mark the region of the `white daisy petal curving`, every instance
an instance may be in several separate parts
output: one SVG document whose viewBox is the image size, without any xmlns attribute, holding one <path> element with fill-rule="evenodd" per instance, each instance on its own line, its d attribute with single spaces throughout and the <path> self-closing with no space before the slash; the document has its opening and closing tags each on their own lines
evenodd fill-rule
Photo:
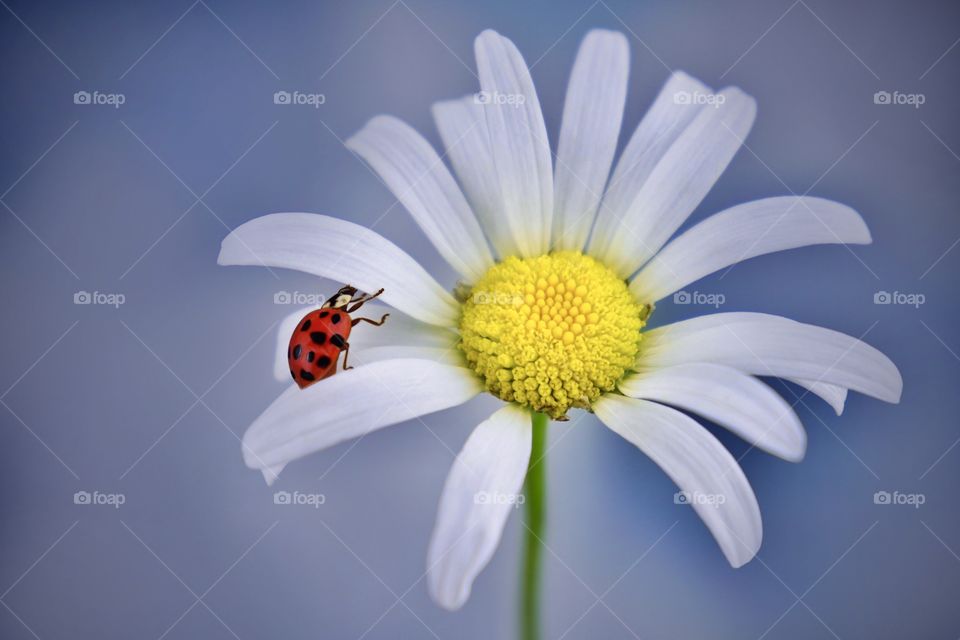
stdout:
<svg viewBox="0 0 960 640">
<path fill-rule="evenodd" d="M 640 300 L 656 301 L 711 273 L 756 256 L 816 244 L 870 244 L 871 236 L 862 218 L 851 208 L 828 200 L 808 197 L 774 197 L 735 206 L 714 215 L 691 228 L 666 245 L 632 280 L 631 289 Z"/>
<path fill-rule="evenodd" d="M 412 216 L 443 257 L 468 283 L 477 280 L 493 263 L 493 258 L 476 218 L 462 193 L 441 159 L 427 141 L 408 125 L 393 117 L 377 115 L 362 130 L 347 140 L 346 145 L 370 164 Z"/>
<path fill-rule="evenodd" d="M 617 163 L 599 210 L 589 246 L 589 252 L 598 257 L 603 257 L 615 239 L 617 231 L 637 195 L 660 160 L 681 134 L 706 106 L 698 100 L 693 100 L 693 96 L 711 95 L 712 91 L 702 83 L 682 72 L 674 72 L 665 84 L 635 130 Z"/>
<path fill-rule="evenodd" d="M 219 265 L 252 265 L 295 269 L 333 280 L 352 284 L 363 290 L 372 292 L 384 287 L 382 300 L 418 319 L 431 324 L 450 327 L 455 326 L 459 310 L 456 301 L 411 257 L 394 244 L 373 231 L 356 224 L 328 216 L 306 213 L 277 213 L 254 219 L 235 229 L 224 239 L 218 260 Z"/>
<path fill-rule="evenodd" d="M 477 94 L 472 94 L 463 98 L 435 103 L 431 109 L 449 159 L 468 199 L 481 225 L 494 248 L 501 258 L 519 254 L 501 198 L 499 177 L 493 159 L 483 106 Z"/>
<path fill-rule="evenodd" d="M 786 377 L 784 379 L 803 387 L 812 393 L 820 397 L 830 405 L 839 417 L 843 412 L 848 392 L 845 388 L 819 381 L 815 381 L 799 378 Z"/>
<path fill-rule="evenodd" d="M 499 179 L 502 208 L 521 256 L 534 257 L 548 252 L 553 212 L 553 176 L 551 152 L 540 104 L 527 66 L 514 44 L 494 31 L 486 30 L 475 40 L 475 51 L 481 88 L 482 105 L 490 141 L 492 159 Z"/>
<path fill-rule="evenodd" d="M 758 313 L 720 313 L 689 319 L 645 332 L 644 344 L 638 364 L 642 370 L 694 362 L 706 362 L 726 365 L 751 374 L 822 382 L 857 391 L 887 402 L 898 403 L 902 389 L 902 379 L 896 367 L 884 354 L 860 340 L 832 330 L 798 322 L 778 316 Z"/>
<path fill-rule="evenodd" d="M 626 96 L 629 65 L 629 46 L 622 33 L 596 30 L 589 33 L 582 43 L 573 68 L 563 112 L 554 181 L 555 198 L 552 246 L 554 250 L 583 250 L 609 174 L 618 141 Z"/>
<path fill-rule="evenodd" d="M 652 402 L 609 394 L 593 405 L 597 416 L 604 424 L 636 446 L 662 468 L 688 497 L 688 501 L 710 530 L 732 567 L 740 567 L 754 557 L 762 541 L 762 524 L 758 505 L 752 489 L 737 462 L 715 437 L 691 418 L 671 408 Z"/>
<path fill-rule="evenodd" d="M 443 607 L 453 610 L 460 608 L 468 599 L 473 581 L 490 560 L 498 544 L 508 516 L 517 507 L 517 498 L 522 487 L 531 452 L 531 430 L 530 413 L 515 405 L 509 405 L 499 410 L 475 428 L 458 455 L 448 476 L 439 505 L 437 520 L 428 551 L 428 585 L 431 596 Z"/>
<path fill-rule="evenodd" d="M 249 467 L 259 469 L 275 467 L 350 439 L 393 424 L 465 403 L 483 390 L 475 375 L 467 369 L 426 360 L 410 359 L 395 359 L 376 362 L 339 373 L 304 390 L 292 385 L 255 420 L 243 437 L 244 460 Z"/>
<path fill-rule="evenodd" d="M 609 243 L 603 250 L 591 248 L 591 252 L 624 277 L 628 277 L 657 252 L 683 223 L 709 191 L 739 149 L 751 127 L 756 113 L 755 100 L 736 88 L 728 88 L 715 95 L 716 105 L 702 109 L 664 154 L 637 192 L 613 229 Z"/>
<path fill-rule="evenodd" d="M 664 403 L 695 413 L 730 430 L 757 447 L 786 460 L 797 462 L 803 458 L 806 448 L 806 434 L 798 417 L 791 406 L 769 386 L 749 375 L 727 366 L 703 363 L 691 363 L 650 370 L 626 376 L 617 384 L 621 392 L 630 397 Z"/>
</svg>

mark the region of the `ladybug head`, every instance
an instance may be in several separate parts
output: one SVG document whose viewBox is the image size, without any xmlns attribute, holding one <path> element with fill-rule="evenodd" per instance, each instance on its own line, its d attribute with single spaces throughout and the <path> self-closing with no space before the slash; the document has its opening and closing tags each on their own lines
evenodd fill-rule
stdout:
<svg viewBox="0 0 960 640">
<path fill-rule="evenodd" d="M 348 306 L 357 292 L 357 288 L 347 285 L 340 289 L 323 304 L 321 308 L 328 308 L 341 309 Z"/>
</svg>

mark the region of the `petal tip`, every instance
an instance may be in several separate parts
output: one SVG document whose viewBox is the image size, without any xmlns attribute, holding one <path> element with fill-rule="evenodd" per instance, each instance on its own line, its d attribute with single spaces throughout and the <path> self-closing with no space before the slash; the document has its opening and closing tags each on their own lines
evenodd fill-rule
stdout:
<svg viewBox="0 0 960 640">
<path fill-rule="evenodd" d="M 799 463 L 803 461 L 806 455 L 807 445 L 806 438 L 804 438 L 802 444 L 788 449 L 782 452 L 780 456 L 783 460 L 793 463 Z"/>
<path fill-rule="evenodd" d="M 231 266 L 235 264 L 231 257 L 233 247 L 232 245 L 236 242 L 235 231 L 231 231 L 221 242 L 220 250 L 218 254 L 217 261 L 217 266 Z"/>
<path fill-rule="evenodd" d="M 268 487 L 272 486 L 278 478 L 278 474 L 270 469 L 261 469 L 261 472 Z"/>
<path fill-rule="evenodd" d="M 462 608 L 469 598 L 470 590 L 469 586 L 459 591 L 449 590 L 446 591 L 433 581 L 430 581 L 428 585 L 429 594 L 432 600 L 440 607 L 450 612 L 455 612 Z"/>
<path fill-rule="evenodd" d="M 886 369 L 883 373 L 888 379 L 882 393 L 875 396 L 878 399 L 891 404 L 899 404 L 902 396 L 903 386 L 903 378 L 897 366 L 884 354 L 882 354 L 885 360 Z"/>
<path fill-rule="evenodd" d="M 736 537 L 736 542 L 733 546 L 729 545 L 721 545 L 722 551 L 726 559 L 733 569 L 739 569 L 751 561 L 758 553 L 762 543 L 762 529 L 757 530 L 755 539 L 745 540 L 740 537 Z"/>
<path fill-rule="evenodd" d="M 609 44 L 623 50 L 629 50 L 629 44 L 624 34 L 619 31 L 608 29 L 597 28 L 589 30 L 583 40 L 584 44 L 594 41 L 605 41 Z"/>
<path fill-rule="evenodd" d="M 492 29 L 485 29 L 475 38 L 474 45 L 476 50 L 478 50 L 483 46 L 488 46 L 499 39 L 504 38 L 498 32 Z"/>
<path fill-rule="evenodd" d="M 732 568 L 739 569 L 748 563 L 755 557 L 759 547 L 751 552 L 733 555 L 734 554 L 726 555 L 726 558 Z"/>
</svg>

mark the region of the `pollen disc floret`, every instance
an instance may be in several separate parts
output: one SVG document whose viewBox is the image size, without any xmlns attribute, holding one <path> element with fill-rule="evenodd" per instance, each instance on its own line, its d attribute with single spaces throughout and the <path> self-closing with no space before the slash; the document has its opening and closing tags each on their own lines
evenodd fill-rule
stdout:
<svg viewBox="0 0 960 640">
<path fill-rule="evenodd" d="M 576 252 L 560 252 L 533 258 L 510 257 L 490 268 L 467 295 L 460 324 L 461 347 L 469 364 L 484 380 L 489 391 L 504 400 L 527 406 L 556 418 L 564 416 L 570 407 L 587 408 L 605 392 L 612 390 L 617 381 L 634 362 L 648 309 L 633 298 L 624 281 L 595 259 Z"/>
</svg>

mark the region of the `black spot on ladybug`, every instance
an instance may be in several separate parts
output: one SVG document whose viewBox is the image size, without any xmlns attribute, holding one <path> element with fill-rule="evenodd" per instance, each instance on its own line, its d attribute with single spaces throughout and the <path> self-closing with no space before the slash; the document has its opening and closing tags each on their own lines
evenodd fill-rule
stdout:
<svg viewBox="0 0 960 640">
<path fill-rule="evenodd" d="M 320 345 L 325 344 L 326 340 L 326 334 L 323 332 L 312 332 L 310 335 L 311 339 L 315 344 Z"/>
<path fill-rule="evenodd" d="M 307 370 L 301 369 L 301 370 L 300 374 L 302 379 L 309 381 L 313 381 L 315 380 L 315 376 Z"/>
<path fill-rule="evenodd" d="M 329 311 L 322 311 L 319 315 L 320 318 L 325 318 L 329 315 Z"/>
<path fill-rule="evenodd" d="M 333 335 L 330 339 L 330 343 L 338 348 L 342 350 L 345 345 L 345 341 L 341 335 Z"/>
<path fill-rule="evenodd" d="M 318 360 L 318 366 L 322 369 L 327 368 L 331 363 L 331 359 L 327 356 L 323 355 Z"/>
<path fill-rule="evenodd" d="M 301 331 L 305 332 L 309 330 L 311 326 L 311 320 L 307 319 L 302 325 L 300 329 Z"/>
<path fill-rule="evenodd" d="M 315 357 L 315 352 L 311 351 L 308 353 L 307 360 L 310 364 L 314 361 Z"/>
<path fill-rule="evenodd" d="M 341 318 L 341 314 L 337 313 L 336 313 L 331 316 L 331 321 L 333 324 L 337 324 L 340 322 Z"/>
<path fill-rule="evenodd" d="M 296 374 L 293 369 L 290 370 L 291 376 L 292 376 L 295 381 L 296 379 Z"/>
<path fill-rule="evenodd" d="M 302 354 L 302 349 L 301 345 L 296 345 L 293 350 L 293 357 L 295 360 L 300 358 L 301 352 Z"/>
</svg>

